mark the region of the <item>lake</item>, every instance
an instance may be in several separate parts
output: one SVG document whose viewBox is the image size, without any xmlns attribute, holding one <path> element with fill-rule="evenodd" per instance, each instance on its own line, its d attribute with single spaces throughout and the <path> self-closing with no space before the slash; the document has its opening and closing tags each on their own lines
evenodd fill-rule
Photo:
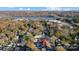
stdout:
<svg viewBox="0 0 79 59">
<path fill-rule="evenodd" d="M 50 19 L 54 20 L 58 18 L 54 16 L 15 16 L 13 17 L 17 19 L 18 18 L 30 19 L 34 19 L 32 20 L 37 19 L 41 19 L 52 20 Z"/>
</svg>

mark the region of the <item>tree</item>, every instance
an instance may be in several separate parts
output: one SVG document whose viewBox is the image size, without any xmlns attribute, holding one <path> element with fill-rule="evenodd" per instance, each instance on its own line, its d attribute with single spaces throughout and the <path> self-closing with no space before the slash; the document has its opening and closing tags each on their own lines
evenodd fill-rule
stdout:
<svg viewBox="0 0 79 59">
<path fill-rule="evenodd" d="M 79 15 L 73 17 L 73 21 L 76 23 L 79 23 Z"/>
<path fill-rule="evenodd" d="M 55 36 L 59 37 L 63 35 L 62 34 L 60 31 L 56 31 L 55 34 Z"/>
</svg>

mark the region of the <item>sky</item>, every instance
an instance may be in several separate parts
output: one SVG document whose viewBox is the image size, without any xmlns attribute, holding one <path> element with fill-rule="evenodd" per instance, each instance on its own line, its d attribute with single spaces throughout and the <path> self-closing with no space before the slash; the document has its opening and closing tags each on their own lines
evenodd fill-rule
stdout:
<svg viewBox="0 0 79 59">
<path fill-rule="evenodd" d="M 13 11 L 19 10 L 22 11 L 26 10 L 31 11 L 54 11 L 52 10 L 63 11 L 61 10 L 65 11 L 69 11 L 73 10 L 71 11 L 75 10 L 79 10 L 79 0 L 0 0 L 0 11 L 6 11 L 6 10 L 10 11 L 14 10 Z"/>
<path fill-rule="evenodd" d="M 1 8 L 2 6 L 6 7 L 5 6 L 9 7 L 7 6 L 12 7 L 18 6 L 17 7 L 19 6 L 20 7 L 39 7 L 37 6 L 42 7 L 79 7 L 79 0 L 0 0 L 0 4 Z"/>
<path fill-rule="evenodd" d="M 17 10 L 22 11 L 26 10 L 29 11 L 39 11 L 46 10 L 48 8 L 46 7 L 0 7 L 0 11 L 7 11 L 5 10 L 12 11 L 10 10 L 17 11 Z"/>
<path fill-rule="evenodd" d="M 0 7 L 0 11 L 79 11 L 79 7 Z"/>
</svg>

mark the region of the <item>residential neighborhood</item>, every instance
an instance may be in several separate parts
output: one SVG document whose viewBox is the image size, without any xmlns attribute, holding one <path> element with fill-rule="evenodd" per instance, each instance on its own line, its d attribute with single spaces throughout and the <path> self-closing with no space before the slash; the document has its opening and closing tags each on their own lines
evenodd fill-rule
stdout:
<svg viewBox="0 0 79 59">
<path fill-rule="evenodd" d="M 21 11 L 13 11 L 15 12 L 11 11 L 10 12 L 8 11 L 1 11 L 0 14 L 1 18 L 0 16 L 0 51 L 79 51 L 79 24 L 78 26 L 79 22 L 79 12 L 73 12 L 69 11 L 62 12 L 58 11 L 60 12 L 52 11 L 40 11 L 37 12 L 33 11 L 35 12 Z"/>
</svg>

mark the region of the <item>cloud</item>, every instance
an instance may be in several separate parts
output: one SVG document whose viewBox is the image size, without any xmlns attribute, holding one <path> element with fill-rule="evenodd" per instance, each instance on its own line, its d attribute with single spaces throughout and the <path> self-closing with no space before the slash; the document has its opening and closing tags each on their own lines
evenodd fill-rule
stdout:
<svg viewBox="0 0 79 59">
<path fill-rule="evenodd" d="M 28 8 L 21 8 L 23 7 L 19 8 L 19 10 L 28 10 L 28 11 L 32 9 Z"/>
<path fill-rule="evenodd" d="M 53 11 L 59 10 L 58 11 L 62 10 L 62 8 L 58 7 L 46 7 L 46 10 Z"/>
<path fill-rule="evenodd" d="M 58 7 L 46 7 L 46 9 L 44 10 L 51 11 L 70 11 L 71 9 L 72 8 L 68 8 Z"/>
<path fill-rule="evenodd" d="M 68 8 L 65 8 L 64 11 L 70 11 L 72 9 Z"/>
<path fill-rule="evenodd" d="M 27 8 L 28 11 L 32 9 L 28 8 Z"/>
<path fill-rule="evenodd" d="M 19 10 L 23 10 L 23 8 L 19 8 Z"/>
</svg>

